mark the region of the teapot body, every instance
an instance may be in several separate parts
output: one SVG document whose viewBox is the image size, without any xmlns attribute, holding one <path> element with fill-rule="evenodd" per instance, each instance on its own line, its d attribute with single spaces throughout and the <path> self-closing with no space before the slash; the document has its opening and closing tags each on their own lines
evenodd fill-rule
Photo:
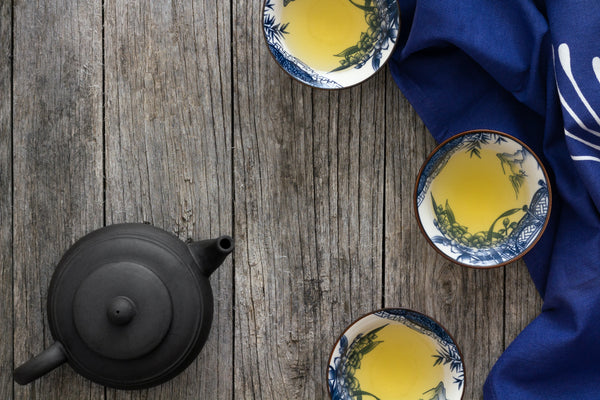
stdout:
<svg viewBox="0 0 600 400">
<path fill-rule="evenodd" d="M 31 361 L 43 368 L 25 364 L 14 372 L 17 383 L 26 383 L 46 372 L 55 364 L 66 361 L 80 374 L 97 383 L 118 389 L 139 389 L 154 386 L 170 379 L 185 369 L 197 356 L 208 337 L 213 315 L 213 297 L 208 276 L 233 249 L 233 240 L 227 236 L 211 240 L 186 244 L 170 233 L 147 224 L 120 224 L 102 228 L 87 235 L 74 244 L 62 258 L 51 280 L 48 297 L 48 313 L 50 329 L 57 344 Z"/>
</svg>

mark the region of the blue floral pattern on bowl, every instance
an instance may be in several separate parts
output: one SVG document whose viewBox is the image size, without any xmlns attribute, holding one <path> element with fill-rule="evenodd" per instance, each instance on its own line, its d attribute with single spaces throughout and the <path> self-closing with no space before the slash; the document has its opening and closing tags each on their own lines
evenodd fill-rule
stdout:
<svg viewBox="0 0 600 400">
<path fill-rule="evenodd" d="M 519 258 L 533 246 L 543 231 L 549 217 L 551 202 L 551 197 L 547 175 L 540 161 L 524 144 L 504 133 L 487 130 L 477 130 L 457 135 L 440 145 L 425 163 L 418 178 L 415 196 L 415 206 L 419 223 L 424 233 L 432 245 L 443 255 L 460 264 L 475 267 L 491 267 L 503 265 Z M 467 230 L 453 212 L 450 204 L 442 202 L 434 196 L 431 190 L 432 183 L 445 167 L 452 156 L 458 152 L 465 152 L 474 157 L 479 157 L 482 149 L 492 150 L 498 159 L 498 168 L 502 168 L 517 195 L 520 187 L 527 181 L 530 187 L 536 187 L 527 203 L 519 208 L 508 208 L 492 222 L 489 230 L 463 237 Z M 518 220 L 511 221 L 512 216 L 522 214 Z M 452 227 L 457 228 L 454 232 Z"/>
<path fill-rule="evenodd" d="M 310 86 L 327 89 L 338 89 L 355 85 L 367 79 L 380 69 L 391 55 L 399 33 L 400 20 L 398 0 L 347 0 L 353 5 L 363 11 L 369 29 L 358 37 L 355 45 L 342 49 L 335 56 L 340 58 L 339 66 L 331 71 L 324 71 L 313 68 L 292 54 L 286 44 L 286 37 L 293 33 L 293 22 L 281 20 L 282 9 L 287 6 L 293 1 L 303 0 L 265 0 L 263 14 L 263 29 L 265 38 L 271 53 L 280 66 L 294 78 Z"/>
<path fill-rule="evenodd" d="M 435 386 L 424 390 L 421 397 L 413 400 L 461 400 L 464 390 L 464 372 L 462 359 L 458 348 L 452 338 L 440 325 L 430 318 L 420 313 L 410 310 L 397 308 L 381 310 L 367 315 L 351 324 L 346 330 L 336 344 L 329 360 L 328 373 L 328 388 L 332 400 L 343 400 L 370 399 L 387 400 L 379 397 L 378 393 L 365 391 L 361 386 L 361 381 L 354 375 L 361 366 L 360 361 L 382 342 L 378 335 L 380 331 L 390 324 L 401 324 L 427 337 L 436 344 L 437 353 L 431 355 L 431 367 L 443 366 L 444 372 L 444 379 Z"/>
</svg>

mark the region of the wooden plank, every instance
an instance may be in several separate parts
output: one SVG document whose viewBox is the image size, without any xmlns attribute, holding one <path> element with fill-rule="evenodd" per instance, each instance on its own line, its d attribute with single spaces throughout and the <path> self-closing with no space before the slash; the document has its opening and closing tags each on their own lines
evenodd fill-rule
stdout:
<svg viewBox="0 0 600 400">
<path fill-rule="evenodd" d="M 413 198 L 415 179 L 422 164 L 435 146 L 433 139 L 401 93 L 390 79 L 387 89 L 386 171 L 385 266 L 385 306 L 398 306 L 410 308 L 432 316 L 448 329 L 455 339 L 462 351 L 465 363 L 466 379 L 465 399 L 481 399 L 483 383 L 489 371 L 503 349 L 503 324 L 504 272 L 503 268 L 490 270 L 474 270 L 452 264 L 436 253 L 428 244 L 419 229 L 414 215 Z"/>
<path fill-rule="evenodd" d="M 82 235 L 101 226 L 103 219 L 102 190 L 102 23 L 101 3 L 93 0 L 49 0 L 41 2 L 15 1 L 14 6 L 14 211 L 14 328 L 15 362 L 17 366 L 53 343 L 47 323 L 46 300 L 49 280 L 63 252 Z M 67 366 L 63 366 L 27 387 L 15 385 L 15 399 L 102 399 L 105 391 L 76 374 Z"/>
<path fill-rule="evenodd" d="M 362 314 L 381 307 L 382 289 L 383 179 L 384 99 L 385 75 L 378 75 L 368 82 L 352 89 L 335 92 L 313 90 L 292 80 L 275 64 L 262 37 L 260 5 L 249 2 L 234 2 L 234 168 L 236 231 L 239 249 L 236 255 L 235 394 L 240 399 L 323 399 L 327 397 L 326 365 L 333 344 L 346 325 Z"/>
<path fill-rule="evenodd" d="M 231 126 L 230 1 L 217 2 L 206 0 L 146 1 L 140 2 L 109 0 L 105 2 L 106 100 L 106 189 L 107 223 L 148 221 L 185 239 L 189 237 L 197 239 L 232 233 Z M 178 377 L 162 386 L 139 392 L 108 391 L 108 399 L 231 399 L 233 361 L 232 260 L 231 256 L 211 278 L 215 299 L 215 315 L 209 340 L 197 360 Z"/>
<path fill-rule="evenodd" d="M 12 250 L 12 131 L 12 8 L 12 1 L 2 1 L 0 5 L 0 55 L 0 247 L 3 251 L 0 251 L 0 337 L 4 338 L 0 342 L 0 399 L 13 399 L 13 392 L 12 372 L 13 366 L 13 310 L 12 285 L 13 281 Z"/>
<path fill-rule="evenodd" d="M 505 315 L 505 337 L 504 342 L 506 348 L 517 336 L 541 311 L 543 302 L 535 287 L 524 262 L 521 260 L 506 267 L 505 300 L 506 304 Z"/>
</svg>

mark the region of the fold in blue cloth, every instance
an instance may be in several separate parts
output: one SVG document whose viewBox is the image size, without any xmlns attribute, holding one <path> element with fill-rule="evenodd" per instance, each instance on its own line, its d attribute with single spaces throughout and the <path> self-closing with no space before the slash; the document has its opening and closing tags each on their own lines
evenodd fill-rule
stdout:
<svg viewBox="0 0 600 400">
<path fill-rule="evenodd" d="M 540 156 L 551 177 L 553 200 L 550 222 L 541 240 L 525 257 L 525 262 L 544 303 L 541 313 L 515 340 L 499 359 L 490 373 L 484 387 L 484 399 L 514 400 L 527 399 L 600 399 L 600 116 L 600 2 L 593 0 L 566 1 L 562 0 L 399 0 L 401 7 L 401 36 L 390 65 L 392 76 L 438 142 L 460 132 L 480 128 L 499 130 L 520 138 Z"/>
</svg>

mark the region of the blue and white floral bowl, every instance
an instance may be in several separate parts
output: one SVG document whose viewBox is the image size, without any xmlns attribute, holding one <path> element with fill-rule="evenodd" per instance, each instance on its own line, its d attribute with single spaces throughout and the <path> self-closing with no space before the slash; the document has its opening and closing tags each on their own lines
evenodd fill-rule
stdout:
<svg viewBox="0 0 600 400">
<path fill-rule="evenodd" d="M 296 41 L 302 26 L 301 17 L 295 14 L 294 9 L 306 0 L 265 0 L 263 11 L 263 28 L 266 41 L 271 53 L 282 69 L 294 78 L 310 86 L 326 89 L 339 89 L 356 85 L 369 78 L 382 67 L 391 55 L 395 46 L 399 32 L 400 22 L 398 0 L 320 0 L 319 4 L 340 2 L 355 8 L 355 12 L 362 13 L 359 18 L 365 25 L 349 38 L 349 43 L 333 51 L 332 57 L 336 57 L 336 65 L 326 67 L 318 65 L 289 46 Z M 324 13 L 314 12 L 314 18 L 325 18 L 336 13 Z M 311 49 L 310 45 L 316 41 L 315 46 L 327 37 L 312 38 L 307 47 Z M 337 26 L 336 22 L 332 22 L 331 26 Z"/>
<path fill-rule="evenodd" d="M 345 330 L 335 345 L 329 360 L 327 377 L 329 393 L 333 400 L 377 399 L 382 400 L 460 400 L 464 395 L 464 368 L 460 351 L 452 338 L 442 326 L 426 315 L 406 309 L 398 308 L 388 308 L 368 314 L 354 322 Z M 426 351 L 412 351 L 421 347 Z M 387 355 L 382 361 L 382 354 Z"/>
<path fill-rule="evenodd" d="M 458 134 L 439 145 L 428 158 L 421 169 L 415 187 L 414 203 L 418 222 L 427 240 L 440 254 L 456 263 L 470 267 L 485 268 L 501 266 L 518 259 L 531 249 L 539 239 L 548 221 L 551 207 L 551 194 L 548 176 L 539 158 L 521 141 L 507 134 L 491 130 L 475 130 Z"/>
</svg>

